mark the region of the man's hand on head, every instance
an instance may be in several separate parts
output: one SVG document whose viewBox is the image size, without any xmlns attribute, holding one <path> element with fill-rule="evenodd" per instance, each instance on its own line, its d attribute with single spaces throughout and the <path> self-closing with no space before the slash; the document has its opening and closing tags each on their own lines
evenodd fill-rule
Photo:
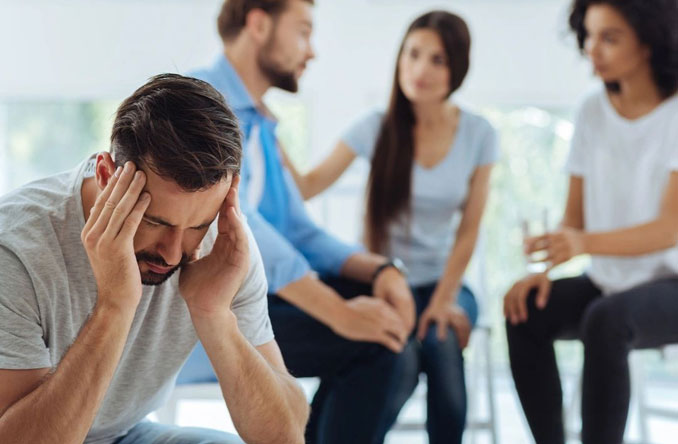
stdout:
<svg viewBox="0 0 678 444">
<path fill-rule="evenodd" d="M 218 218 L 218 234 L 211 252 L 205 256 L 184 266 L 180 275 L 180 291 L 188 306 L 189 310 L 194 318 L 221 316 L 230 311 L 231 304 L 235 295 L 242 285 L 249 267 L 249 246 L 240 208 L 238 197 L 239 176 L 234 174 L 231 186 L 221 207 Z"/>
<path fill-rule="evenodd" d="M 81 234 L 81 238 L 89 259 L 98 288 L 98 304 L 111 306 L 117 308 L 135 310 L 141 297 L 142 287 L 140 272 L 134 250 L 134 236 L 151 199 L 149 194 L 143 191 L 147 176 L 131 162 L 127 162 L 124 167 L 119 167 L 109 179 L 107 184 L 97 198 Z"/>
</svg>

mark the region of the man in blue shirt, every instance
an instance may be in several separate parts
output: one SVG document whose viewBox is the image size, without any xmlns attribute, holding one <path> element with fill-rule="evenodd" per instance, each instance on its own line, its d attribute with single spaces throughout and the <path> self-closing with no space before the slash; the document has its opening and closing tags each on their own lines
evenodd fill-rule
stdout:
<svg viewBox="0 0 678 444">
<path fill-rule="evenodd" d="M 284 166 L 275 133 L 276 121 L 261 99 L 270 86 L 296 93 L 298 80 L 314 54 L 310 43 L 313 0 L 226 0 L 218 20 L 219 32 L 224 42 L 224 51 L 211 67 L 191 74 L 210 83 L 223 94 L 239 120 L 245 141 L 240 191 L 242 207 L 261 252 L 269 285 L 269 312 L 277 341 L 292 374 L 299 377 L 320 376 L 321 384 L 314 398 L 306 439 L 310 443 L 381 443 L 405 399 L 395 399 L 403 368 L 413 362 L 408 339 L 415 322 L 414 303 L 402 269 L 397 262 L 344 243 L 317 227 L 310 219 L 291 175 Z"/>
</svg>

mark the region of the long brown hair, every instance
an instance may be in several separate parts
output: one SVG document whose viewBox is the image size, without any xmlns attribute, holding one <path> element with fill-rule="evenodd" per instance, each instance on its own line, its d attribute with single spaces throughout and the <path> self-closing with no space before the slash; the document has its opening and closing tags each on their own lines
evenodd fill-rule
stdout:
<svg viewBox="0 0 678 444">
<path fill-rule="evenodd" d="M 367 186 L 367 195 L 365 241 L 369 250 L 378 253 L 385 253 L 388 242 L 388 227 L 401 213 L 410 211 L 411 186 L 414 157 L 414 143 L 413 130 L 416 120 L 411 104 L 400 88 L 399 79 L 399 63 L 407 37 L 415 30 L 428 29 L 435 31 L 441 38 L 445 50 L 450 76 L 449 92 L 446 98 L 460 87 L 468 71 L 471 39 L 467 24 L 458 16 L 446 11 L 432 11 L 417 18 L 409 27 L 399 49 L 390 101 L 376 143 Z"/>
</svg>

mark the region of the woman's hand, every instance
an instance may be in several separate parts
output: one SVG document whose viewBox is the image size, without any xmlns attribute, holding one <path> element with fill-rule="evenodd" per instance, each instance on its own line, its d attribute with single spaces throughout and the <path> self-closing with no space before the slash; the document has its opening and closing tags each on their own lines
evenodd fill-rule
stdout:
<svg viewBox="0 0 678 444">
<path fill-rule="evenodd" d="M 544 261 L 550 263 L 551 267 L 558 265 L 567 261 L 574 257 L 586 253 L 583 231 L 567 227 L 564 227 L 554 232 L 539 236 L 527 238 L 525 241 L 525 253 L 529 255 L 536 252 L 544 251 L 548 254 Z"/>
<path fill-rule="evenodd" d="M 446 340 L 447 336 L 447 328 L 450 327 L 454 330 L 458 340 L 460 348 L 463 349 L 468 345 L 471 331 L 471 325 L 468 317 L 465 311 L 460 307 L 454 303 L 448 300 L 443 301 L 439 298 L 432 297 L 428 305 L 420 317 L 417 336 L 420 341 L 424 339 L 431 324 L 437 324 L 437 336 L 440 341 Z"/>
</svg>

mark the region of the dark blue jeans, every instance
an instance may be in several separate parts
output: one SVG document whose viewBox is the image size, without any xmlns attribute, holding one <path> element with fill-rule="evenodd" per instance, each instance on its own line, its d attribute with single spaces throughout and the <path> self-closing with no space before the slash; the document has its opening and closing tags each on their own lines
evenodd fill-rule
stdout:
<svg viewBox="0 0 678 444">
<path fill-rule="evenodd" d="M 440 341 L 437 336 L 436 325 L 432 325 L 422 341 L 414 341 L 414 346 L 404 352 L 408 353 L 407 365 L 405 369 L 403 383 L 396 388 L 398 392 L 394 394 L 396 406 L 404 404 L 417 386 L 419 379 L 419 374 L 423 372 L 427 377 L 427 429 L 430 444 L 454 444 L 461 443 L 466 421 L 467 402 L 464 369 L 464 361 L 457 337 L 453 329 L 449 327 L 446 340 Z M 478 315 L 478 307 L 473 294 L 468 287 L 462 285 L 457 298 L 457 303 L 467 314 L 471 325 L 475 325 Z M 413 288 L 418 318 L 427 306 L 435 289 L 436 283 Z"/>
<path fill-rule="evenodd" d="M 337 335 L 328 327 L 276 295 L 269 295 L 269 313 L 276 339 L 290 373 L 297 377 L 319 377 L 321 382 L 311 404 L 311 414 L 306 435 L 306 444 L 381 444 L 405 401 L 395 396 L 405 380 L 405 372 L 414 345 L 412 341 L 401 354 L 396 354 L 375 343 L 352 341 Z M 331 278 L 324 281 L 346 299 L 372 293 L 370 286 L 339 278 Z"/>
<path fill-rule="evenodd" d="M 114 442 L 117 444 L 244 444 L 244 442 L 237 436 L 224 432 L 209 429 L 188 427 L 181 427 L 155 423 L 144 421 L 135 426 L 123 437 Z"/>
</svg>

